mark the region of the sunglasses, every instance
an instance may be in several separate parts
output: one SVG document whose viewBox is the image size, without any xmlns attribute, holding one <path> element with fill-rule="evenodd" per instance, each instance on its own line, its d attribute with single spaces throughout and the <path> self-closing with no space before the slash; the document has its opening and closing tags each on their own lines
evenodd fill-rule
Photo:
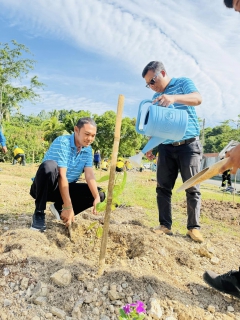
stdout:
<svg viewBox="0 0 240 320">
<path fill-rule="evenodd" d="M 147 88 L 150 88 L 150 85 L 154 85 L 156 81 L 157 80 L 155 80 L 160 73 L 159 71 L 146 85 Z"/>
</svg>

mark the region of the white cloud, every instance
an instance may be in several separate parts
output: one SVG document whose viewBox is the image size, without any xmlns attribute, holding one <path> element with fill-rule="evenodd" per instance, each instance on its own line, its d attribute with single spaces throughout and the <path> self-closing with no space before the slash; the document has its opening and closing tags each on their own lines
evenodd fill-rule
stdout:
<svg viewBox="0 0 240 320">
<path fill-rule="evenodd" d="M 117 0 L 61 0 L 49 2 L 48 0 L 0 0 L 1 7 L 6 11 L 11 13 L 11 20 L 23 28 L 32 29 L 32 34 L 46 35 L 50 34 L 66 41 L 71 44 L 103 55 L 112 57 L 128 64 L 131 71 L 140 74 L 144 66 L 151 60 L 162 60 L 171 76 L 187 76 L 193 79 L 203 96 L 203 104 L 197 108 L 198 115 L 207 119 L 208 124 L 235 117 L 239 114 L 239 77 L 240 63 L 239 59 L 240 45 L 240 22 L 239 15 L 235 14 L 233 10 L 226 9 L 220 0 L 201 0 L 201 2 L 186 0 L 179 2 L 172 0 Z M 127 101 L 137 101 L 137 97 L 130 96 Z"/>
<path fill-rule="evenodd" d="M 28 106 L 28 113 L 37 114 L 41 111 L 44 110 L 47 112 L 54 110 L 61 110 L 61 109 L 78 111 L 83 110 L 87 110 L 94 114 L 101 114 L 107 111 L 112 110 L 112 106 L 105 103 L 92 100 L 84 97 L 72 96 L 67 96 L 63 94 L 54 92 L 49 90 L 37 91 L 41 96 L 41 101 L 32 106 Z"/>
</svg>

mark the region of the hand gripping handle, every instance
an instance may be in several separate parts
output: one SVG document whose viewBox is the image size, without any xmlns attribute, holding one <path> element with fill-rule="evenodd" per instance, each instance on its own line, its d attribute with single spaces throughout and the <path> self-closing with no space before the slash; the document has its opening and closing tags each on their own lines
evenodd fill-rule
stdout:
<svg viewBox="0 0 240 320">
<path fill-rule="evenodd" d="M 142 129 L 139 129 L 140 120 L 141 118 L 142 108 L 145 103 L 149 103 L 152 104 L 152 101 L 150 100 L 143 100 L 140 104 L 139 106 L 137 119 L 136 122 L 135 128 L 138 133 L 143 134 L 144 134 L 144 133 Z"/>
</svg>

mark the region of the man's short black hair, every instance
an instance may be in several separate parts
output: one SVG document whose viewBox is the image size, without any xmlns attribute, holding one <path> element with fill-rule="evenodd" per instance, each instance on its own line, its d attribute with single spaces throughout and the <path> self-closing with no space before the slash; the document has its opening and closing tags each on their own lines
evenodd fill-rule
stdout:
<svg viewBox="0 0 240 320">
<path fill-rule="evenodd" d="M 84 118 L 80 118 L 77 123 L 76 125 L 80 130 L 85 124 L 89 124 L 88 123 L 95 127 L 97 127 L 96 123 L 95 122 L 92 118 L 88 117 L 82 117 Z"/>
<path fill-rule="evenodd" d="M 148 71 L 151 70 L 154 72 L 161 72 L 162 70 L 166 71 L 164 66 L 162 62 L 158 61 L 151 61 L 151 62 L 147 64 L 147 66 L 143 69 L 142 76 L 144 78 Z"/>
<path fill-rule="evenodd" d="M 226 7 L 231 8 L 233 8 L 233 0 L 224 0 L 224 5 L 225 3 Z"/>
</svg>

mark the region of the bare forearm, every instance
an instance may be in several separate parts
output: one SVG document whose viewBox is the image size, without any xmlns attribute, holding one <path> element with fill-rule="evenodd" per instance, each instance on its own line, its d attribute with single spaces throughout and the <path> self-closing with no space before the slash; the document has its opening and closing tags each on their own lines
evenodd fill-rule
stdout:
<svg viewBox="0 0 240 320">
<path fill-rule="evenodd" d="M 71 205 L 71 200 L 69 192 L 69 186 L 68 181 L 66 177 L 61 177 L 60 175 L 59 180 L 59 188 L 60 192 L 63 202 L 64 206 L 71 206 L 72 204 Z"/>
<path fill-rule="evenodd" d="M 90 178 L 86 179 L 87 183 L 92 194 L 94 199 L 95 199 L 100 196 L 99 195 L 99 194 L 95 178 Z"/>
<path fill-rule="evenodd" d="M 198 92 L 194 92 L 194 93 L 179 95 L 174 95 L 174 99 L 176 103 L 182 104 L 190 106 L 197 106 L 201 104 L 202 100 L 201 96 Z"/>
</svg>

